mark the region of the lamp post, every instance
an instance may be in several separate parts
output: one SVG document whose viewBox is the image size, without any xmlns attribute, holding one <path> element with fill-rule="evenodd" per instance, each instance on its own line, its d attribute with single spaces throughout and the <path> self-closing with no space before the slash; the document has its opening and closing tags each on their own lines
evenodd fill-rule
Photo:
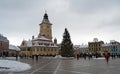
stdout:
<svg viewBox="0 0 120 74">
<path fill-rule="evenodd" d="M 26 48 L 26 59 L 27 57 L 27 46 Z"/>
</svg>

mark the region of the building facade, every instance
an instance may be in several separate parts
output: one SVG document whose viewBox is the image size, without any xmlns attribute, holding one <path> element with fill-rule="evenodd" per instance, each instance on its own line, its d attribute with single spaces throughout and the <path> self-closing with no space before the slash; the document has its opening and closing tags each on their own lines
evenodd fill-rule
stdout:
<svg viewBox="0 0 120 74">
<path fill-rule="evenodd" d="M 116 56 L 120 55 L 120 42 L 113 40 L 111 41 L 110 42 L 110 54 Z"/>
<path fill-rule="evenodd" d="M 87 53 L 85 54 L 89 53 L 88 45 L 75 45 L 73 46 L 75 55 L 80 54 Z"/>
<path fill-rule="evenodd" d="M 98 54 L 100 57 L 103 53 L 102 48 L 102 45 L 105 43 L 102 41 L 98 41 L 98 39 L 96 38 L 94 38 L 93 42 L 88 42 L 88 48 L 90 53 L 94 54 Z"/>
<path fill-rule="evenodd" d="M 14 57 L 18 56 L 20 52 L 20 48 L 17 46 L 9 44 L 8 56 L 10 57 Z"/>
<path fill-rule="evenodd" d="M 8 55 L 7 54 L 7 52 L 9 48 L 9 41 L 6 36 L 5 38 L 4 36 L 0 34 L 0 56 Z"/>
<path fill-rule="evenodd" d="M 110 53 L 110 43 L 105 43 L 107 44 L 102 44 L 102 52 L 105 53 Z"/>
<path fill-rule="evenodd" d="M 32 35 L 32 39 L 27 41 L 25 40 L 23 40 L 20 47 L 21 49 L 21 53 L 20 54 L 24 56 L 40 55 L 43 56 L 54 56 L 59 54 L 59 47 L 57 45 L 57 39 L 55 38 L 53 43 L 52 38 L 52 25 L 49 20 L 48 17 L 47 13 L 45 13 L 42 21 L 39 25 L 40 26 L 40 30 L 38 36 L 36 38 L 33 36 Z"/>
</svg>

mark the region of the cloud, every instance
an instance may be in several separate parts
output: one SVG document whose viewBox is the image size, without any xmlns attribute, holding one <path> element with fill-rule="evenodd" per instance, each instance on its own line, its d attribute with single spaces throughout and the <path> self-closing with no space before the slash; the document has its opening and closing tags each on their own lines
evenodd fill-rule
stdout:
<svg viewBox="0 0 120 74">
<path fill-rule="evenodd" d="M 42 21 L 45 10 L 47 10 L 48 16 L 50 21 L 53 25 L 52 24 L 53 30 L 53 38 L 57 38 L 59 43 L 61 42 L 63 33 L 65 28 L 66 27 L 70 33 L 72 41 L 76 44 L 87 43 L 87 42 L 92 40 L 92 38 L 97 37 L 106 41 L 110 40 L 111 39 L 116 39 L 120 41 L 120 36 L 118 36 L 119 32 L 120 25 L 119 19 L 120 21 L 120 14 L 119 16 L 120 10 L 120 1 L 118 0 L 33 0 L 35 1 L 31 0 L 4 0 L 0 1 L 0 11 L 1 9 L 0 16 L 0 21 L 1 25 L 0 26 L 0 30 L 2 34 L 6 35 L 11 42 L 12 44 L 19 45 L 23 39 L 27 39 L 25 40 L 31 39 L 31 36 L 35 34 L 36 38 L 39 32 L 39 26 L 38 24 Z"/>
</svg>

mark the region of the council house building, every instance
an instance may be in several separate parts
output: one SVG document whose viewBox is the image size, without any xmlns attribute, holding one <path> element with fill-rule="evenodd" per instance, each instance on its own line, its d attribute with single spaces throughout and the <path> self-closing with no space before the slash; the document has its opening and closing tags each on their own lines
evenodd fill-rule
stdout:
<svg viewBox="0 0 120 74">
<path fill-rule="evenodd" d="M 39 25 L 40 26 L 40 30 L 38 36 L 36 38 L 33 36 L 32 35 L 32 39 L 27 41 L 25 40 L 23 40 L 20 46 L 21 50 L 20 55 L 23 56 L 27 56 L 28 57 L 36 55 L 43 56 L 53 56 L 58 55 L 59 51 L 59 47 L 57 45 L 57 39 L 55 38 L 53 43 L 52 38 L 52 25 L 49 20 L 48 17 L 47 13 L 45 13 L 42 21 Z"/>
</svg>

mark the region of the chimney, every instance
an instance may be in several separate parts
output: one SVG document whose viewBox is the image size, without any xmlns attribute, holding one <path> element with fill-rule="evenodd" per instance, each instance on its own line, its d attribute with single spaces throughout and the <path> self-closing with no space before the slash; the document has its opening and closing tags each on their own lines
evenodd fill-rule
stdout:
<svg viewBox="0 0 120 74">
<path fill-rule="evenodd" d="M 32 39 L 34 39 L 34 36 L 32 36 Z"/>
</svg>

